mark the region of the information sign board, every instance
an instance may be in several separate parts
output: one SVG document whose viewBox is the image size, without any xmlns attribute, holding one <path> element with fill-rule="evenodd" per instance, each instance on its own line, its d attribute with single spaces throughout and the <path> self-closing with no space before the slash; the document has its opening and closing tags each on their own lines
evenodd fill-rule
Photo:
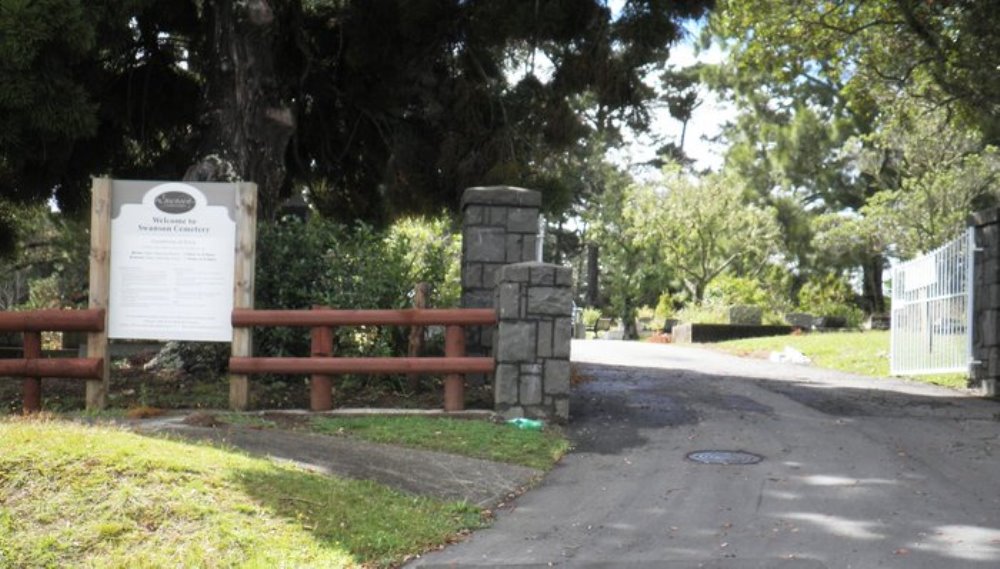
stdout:
<svg viewBox="0 0 1000 569">
<path fill-rule="evenodd" d="M 109 338 L 231 342 L 236 231 L 236 185 L 226 183 L 192 183 L 113 180 L 111 192 L 110 279 L 108 321 Z"/>
</svg>

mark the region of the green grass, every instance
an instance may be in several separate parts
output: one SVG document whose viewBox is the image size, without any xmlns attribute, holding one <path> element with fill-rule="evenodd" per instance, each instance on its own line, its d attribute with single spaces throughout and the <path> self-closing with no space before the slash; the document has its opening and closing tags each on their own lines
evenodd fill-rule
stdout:
<svg viewBox="0 0 1000 569">
<path fill-rule="evenodd" d="M 480 513 L 466 506 L 410 496 L 373 483 L 337 479 L 214 447 L 140 436 L 123 430 L 39 419 L 0 420 L 0 567 L 342 567 L 399 565 L 406 557 L 446 543 L 462 531 L 481 525 Z"/>
<path fill-rule="evenodd" d="M 789 345 L 809 357 L 815 366 L 875 377 L 889 377 L 889 331 L 864 331 L 863 332 L 815 333 L 795 336 L 789 335 L 747 339 L 723 342 L 712 345 L 728 352 L 740 355 L 766 354 L 773 351 L 780 351 Z M 967 380 L 965 374 L 916 375 L 908 379 L 955 388 L 965 387 Z"/>
<path fill-rule="evenodd" d="M 319 434 L 356 437 L 373 442 L 393 444 L 414 448 L 437 451 L 526 466 L 543 470 L 549 470 L 569 449 L 568 439 L 552 429 L 541 432 L 521 430 L 505 424 L 496 424 L 485 421 L 443 418 L 371 416 L 346 418 L 314 417 L 302 427 Z M 274 422 L 250 415 L 228 414 L 222 417 L 226 422 L 267 427 L 277 426 Z"/>
</svg>

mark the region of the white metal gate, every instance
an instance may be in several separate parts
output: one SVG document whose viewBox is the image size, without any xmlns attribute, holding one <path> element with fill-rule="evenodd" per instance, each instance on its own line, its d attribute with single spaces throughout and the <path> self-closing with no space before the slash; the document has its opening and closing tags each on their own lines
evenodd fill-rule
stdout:
<svg viewBox="0 0 1000 569">
<path fill-rule="evenodd" d="M 957 372 L 967 372 L 972 358 L 972 296 L 974 237 L 971 227 L 966 234 L 923 256 L 900 264 L 892 269 L 891 292 L 891 374 L 896 375 L 912 375 Z"/>
</svg>

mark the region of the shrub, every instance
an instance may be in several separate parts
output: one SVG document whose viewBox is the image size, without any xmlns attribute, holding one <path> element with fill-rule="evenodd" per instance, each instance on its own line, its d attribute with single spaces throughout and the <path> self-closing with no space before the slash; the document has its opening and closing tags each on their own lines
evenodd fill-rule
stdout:
<svg viewBox="0 0 1000 569">
<path fill-rule="evenodd" d="M 674 315 L 674 310 L 673 299 L 669 291 L 665 291 L 659 296 L 657 304 L 654 311 L 655 318 L 661 321 L 664 321 Z"/>
<path fill-rule="evenodd" d="M 713 280 L 707 285 L 705 293 L 705 301 L 710 304 L 726 306 L 737 305 L 757 306 L 765 309 L 769 307 L 770 301 L 769 296 L 758 280 L 749 278 L 729 275 L 721 275 Z"/>
<path fill-rule="evenodd" d="M 844 278 L 831 274 L 823 277 L 810 279 L 801 289 L 799 293 L 799 310 L 821 317 L 836 317 L 843 318 L 849 327 L 857 327 L 863 319 L 863 312 L 854 302 L 855 295 L 853 290 Z"/>
<path fill-rule="evenodd" d="M 352 228 L 318 218 L 313 218 L 306 222 L 290 219 L 277 224 L 264 224 L 259 229 L 256 275 L 256 307 L 264 309 L 305 309 L 317 304 L 334 308 L 402 308 L 408 304 L 407 295 L 411 288 L 410 269 L 401 241 L 393 241 L 366 225 L 360 224 Z M 337 329 L 337 353 L 343 355 L 390 355 L 395 343 L 388 328 L 351 327 Z M 255 346 L 260 353 L 276 356 L 303 356 L 309 353 L 309 331 L 301 329 L 268 327 L 260 330 L 255 336 Z"/>
<path fill-rule="evenodd" d="M 601 317 L 602 314 L 600 310 L 596 308 L 587 307 L 582 310 L 582 320 L 587 329 L 592 329 L 596 323 Z"/>
<path fill-rule="evenodd" d="M 461 289 L 461 236 L 451 230 L 451 220 L 443 214 L 435 218 L 407 218 L 397 221 L 389 230 L 387 238 L 392 248 L 397 248 L 403 252 L 403 256 L 408 266 L 407 277 L 412 286 L 421 282 L 430 283 L 432 290 L 429 307 L 457 307 L 460 301 Z"/>
<path fill-rule="evenodd" d="M 728 323 L 728 306 L 724 305 L 717 301 L 707 301 L 700 304 L 691 303 L 684 307 L 675 314 L 676 318 L 682 322 L 687 323 L 722 324 Z"/>
</svg>

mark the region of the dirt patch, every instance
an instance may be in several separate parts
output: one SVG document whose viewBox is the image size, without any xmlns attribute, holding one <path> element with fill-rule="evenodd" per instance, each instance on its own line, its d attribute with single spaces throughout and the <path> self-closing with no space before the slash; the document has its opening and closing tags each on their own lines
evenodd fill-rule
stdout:
<svg viewBox="0 0 1000 569">
<path fill-rule="evenodd" d="M 195 412 L 185 417 L 181 422 L 186 425 L 191 426 L 210 428 L 218 427 L 227 424 L 219 419 L 215 414 L 206 412 Z"/>
</svg>

